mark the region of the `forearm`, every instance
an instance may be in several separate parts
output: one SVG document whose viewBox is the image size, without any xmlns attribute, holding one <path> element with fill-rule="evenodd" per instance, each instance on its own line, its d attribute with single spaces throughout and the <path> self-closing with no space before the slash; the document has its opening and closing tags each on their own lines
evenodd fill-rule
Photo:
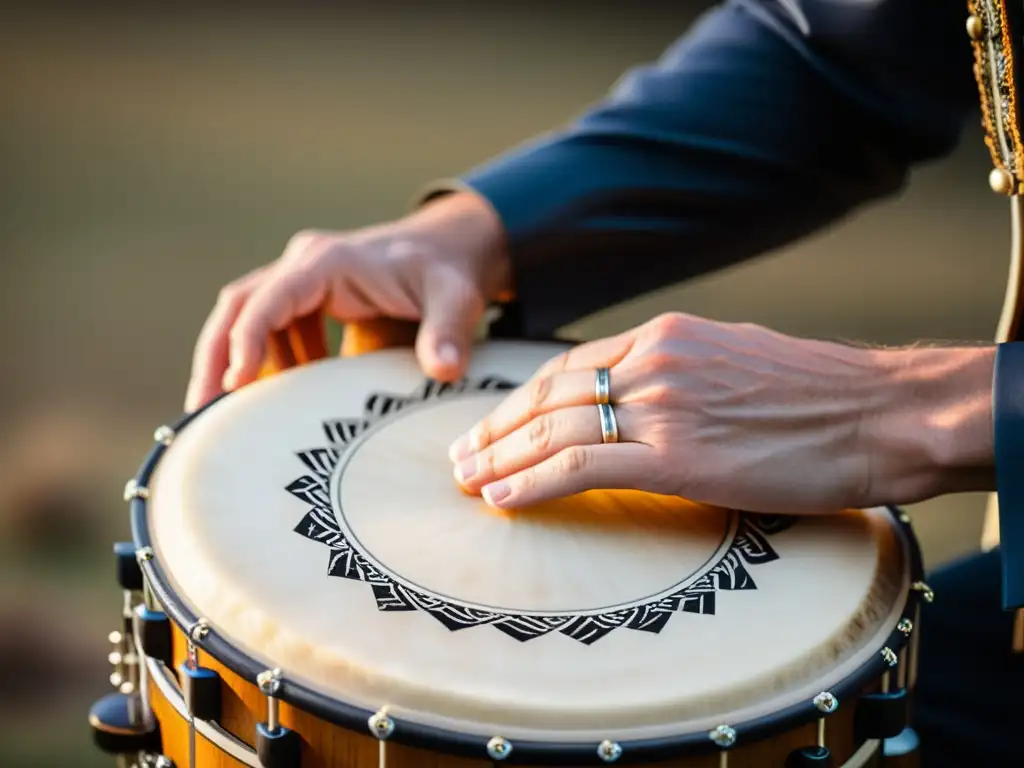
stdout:
<svg viewBox="0 0 1024 768">
<path fill-rule="evenodd" d="M 457 184 L 484 197 L 496 211 L 505 228 L 517 293 L 527 309 L 528 332 L 545 333 L 585 314 L 651 290 L 761 254 L 830 223 L 859 205 L 898 190 L 911 164 L 943 154 L 953 146 L 965 111 L 953 95 L 971 81 L 959 6 L 951 24 L 964 53 L 962 76 L 946 83 L 947 101 L 905 83 L 898 99 L 886 95 L 893 79 L 845 59 L 879 53 L 878 37 L 845 50 L 842 30 L 832 29 L 828 38 L 803 37 L 793 24 L 767 10 L 771 4 L 733 2 L 711 12 L 655 64 L 632 71 L 609 96 L 568 127 L 508 153 L 468 173 Z M 942 57 L 925 48 L 920 66 L 941 79 L 959 64 L 955 50 Z M 945 28 L 949 3 L 943 0 L 937 28 Z M 907 51 L 902 38 L 895 49 Z"/>
<path fill-rule="evenodd" d="M 911 503 L 950 493 L 995 490 L 995 462 L 993 442 L 993 374 L 995 346 L 950 348 L 934 347 L 871 351 L 877 373 L 875 386 L 864 400 L 861 428 L 864 455 L 871 464 L 866 504 Z"/>
</svg>

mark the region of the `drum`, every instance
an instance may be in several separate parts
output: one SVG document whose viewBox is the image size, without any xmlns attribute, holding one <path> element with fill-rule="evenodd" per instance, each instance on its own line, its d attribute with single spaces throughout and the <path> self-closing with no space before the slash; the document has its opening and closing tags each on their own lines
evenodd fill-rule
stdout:
<svg viewBox="0 0 1024 768">
<path fill-rule="evenodd" d="M 883 760 L 883 745 L 913 744 L 907 727 L 919 600 L 930 599 L 909 518 L 894 509 L 855 510 L 821 517 L 762 516 L 638 492 L 592 492 L 514 512 L 497 511 L 457 487 L 446 452 L 449 443 L 563 347 L 552 343 L 493 341 L 479 344 L 466 379 L 455 385 L 424 381 L 410 350 L 318 361 L 255 383 L 173 426 L 157 429 L 155 448 L 127 489 L 134 541 L 116 548 L 127 623 L 116 635 L 117 692 L 98 702 L 90 717 L 102 747 L 127 761 L 166 766 L 293 768 L 367 766 L 597 765 L 616 762 L 698 767 L 870 766 Z"/>
</svg>

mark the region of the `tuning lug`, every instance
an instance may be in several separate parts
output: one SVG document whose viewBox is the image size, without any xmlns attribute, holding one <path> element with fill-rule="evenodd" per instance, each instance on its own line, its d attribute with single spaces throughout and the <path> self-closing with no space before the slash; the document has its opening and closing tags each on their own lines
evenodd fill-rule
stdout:
<svg viewBox="0 0 1024 768">
<path fill-rule="evenodd" d="M 119 693 L 112 693 L 102 698 L 94 704 L 89 714 L 89 722 L 93 730 L 94 741 L 101 750 L 109 754 L 120 755 L 142 752 L 159 752 L 161 744 L 160 733 L 155 721 L 147 725 L 147 718 L 139 716 L 139 698 Z"/>
</svg>

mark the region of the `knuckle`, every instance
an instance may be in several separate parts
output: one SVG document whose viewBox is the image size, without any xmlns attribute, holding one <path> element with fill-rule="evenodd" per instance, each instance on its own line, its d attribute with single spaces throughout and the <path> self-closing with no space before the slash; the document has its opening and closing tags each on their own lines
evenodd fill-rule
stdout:
<svg viewBox="0 0 1024 768">
<path fill-rule="evenodd" d="M 542 412 L 550 396 L 552 388 L 552 377 L 548 375 L 539 375 L 532 380 L 528 386 L 528 408 L 531 415 L 538 414 Z"/>
<path fill-rule="evenodd" d="M 520 472 L 514 481 L 517 492 L 524 493 L 532 492 L 537 486 L 537 474 L 535 469 Z"/>
<path fill-rule="evenodd" d="M 489 449 L 479 454 L 478 460 L 478 471 L 489 478 L 497 475 L 500 462 L 498 460 L 497 452 L 493 449 Z"/>
<path fill-rule="evenodd" d="M 591 460 L 591 455 L 588 449 L 582 446 L 571 446 L 560 452 L 558 459 L 558 466 L 561 473 L 567 475 L 577 475 L 584 471 L 588 466 Z"/>
<path fill-rule="evenodd" d="M 538 373 L 538 377 L 551 376 L 555 374 L 564 372 L 568 369 L 569 361 L 569 350 L 560 353 L 551 359 L 542 367 Z"/>
<path fill-rule="evenodd" d="M 471 435 L 471 442 L 473 449 L 479 451 L 491 444 L 492 440 L 492 429 L 488 420 L 484 419 L 479 422 L 473 429 Z"/>
<path fill-rule="evenodd" d="M 237 281 L 228 284 L 220 289 L 217 299 L 217 304 L 225 306 L 233 306 L 242 301 L 245 294 L 245 290 L 241 284 Z"/>
<path fill-rule="evenodd" d="M 405 239 L 392 240 L 385 246 L 383 255 L 385 260 L 398 266 L 420 267 L 427 259 L 427 254 L 423 247 L 411 240 Z"/>
<path fill-rule="evenodd" d="M 304 229 L 293 234 L 288 240 L 285 246 L 284 253 L 285 255 L 304 251 L 317 242 L 323 237 L 323 233 L 317 230 L 309 229 Z"/>
<path fill-rule="evenodd" d="M 685 335 L 688 329 L 692 324 L 692 318 L 684 313 L 672 311 L 660 314 L 651 320 L 649 326 L 651 330 L 657 338 L 672 338 Z"/>
<path fill-rule="evenodd" d="M 741 322 L 737 323 L 722 324 L 720 330 L 732 336 L 739 336 L 741 340 L 748 343 L 759 344 L 771 338 L 774 333 L 762 325 L 752 322 Z"/>
<path fill-rule="evenodd" d="M 658 380 L 653 382 L 646 388 L 645 399 L 648 403 L 656 407 L 672 405 L 676 402 L 677 389 L 668 382 L 663 380 Z"/>
<path fill-rule="evenodd" d="M 553 432 L 553 420 L 550 415 L 545 414 L 536 418 L 531 421 L 528 429 L 528 439 L 531 446 L 537 452 L 547 452 L 551 445 Z"/>
<path fill-rule="evenodd" d="M 299 274 L 316 269 L 325 264 L 332 263 L 344 258 L 350 250 L 347 246 L 348 240 L 340 234 L 305 230 L 292 237 L 276 265 L 275 271 L 279 279 L 287 275 Z"/>
</svg>

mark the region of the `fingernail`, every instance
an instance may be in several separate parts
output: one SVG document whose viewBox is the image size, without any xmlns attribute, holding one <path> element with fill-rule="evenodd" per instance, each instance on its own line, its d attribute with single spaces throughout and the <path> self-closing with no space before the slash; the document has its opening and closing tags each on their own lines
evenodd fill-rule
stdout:
<svg viewBox="0 0 1024 768">
<path fill-rule="evenodd" d="M 230 390 L 234 388 L 237 382 L 238 373 L 236 368 L 231 368 L 227 370 L 222 378 L 222 386 L 224 390 Z"/>
<path fill-rule="evenodd" d="M 456 467 L 457 478 L 464 483 L 473 477 L 477 472 L 477 463 L 475 457 L 464 460 Z"/>
<path fill-rule="evenodd" d="M 496 506 L 502 501 L 508 497 L 511 491 L 510 485 L 503 481 L 499 481 L 491 484 L 484 487 L 481 492 L 483 497 L 487 503 Z"/>
<path fill-rule="evenodd" d="M 458 462 L 468 457 L 473 451 L 473 446 L 470 435 L 467 434 L 460 437 L 450 445 L 448 453 L 450 460 L 454 462 Z"/>
<path fill-rule="evenodd" d="M 444 365 L 450 366 L 459 364 L 459 350 L 452 342 L 444 342 L 438 347 L 437 354 L 439 361 Z"/>
</svg>

